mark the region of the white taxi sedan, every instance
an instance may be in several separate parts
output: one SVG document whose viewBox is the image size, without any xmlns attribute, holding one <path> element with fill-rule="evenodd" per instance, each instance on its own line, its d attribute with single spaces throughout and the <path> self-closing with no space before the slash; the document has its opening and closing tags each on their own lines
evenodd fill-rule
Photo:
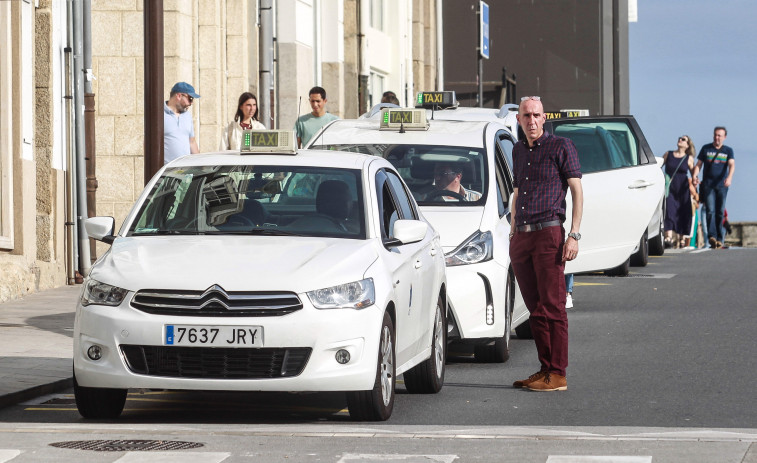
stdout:
<svg viewBox="0 0 757 463">
<path fill-rule="evenodd" d="M 186 156 L 165 166 L 151 181 L 116 234 L 112 217 L 97 217 L 84 221 L 90 237 L 112 244 L 87 276 L 76 312 L 74 339 L 75 396 L 79 411 L 86 418 L 116 417 L 122 412 L 128 388 L 202 390 L 267 391 L 346 391 L 350 415 L 357 420 L 385 420 L 393 413 L 396 375 L 403 374 L 409 392 L 434 393 L 442 389 L 445 373 L 447 297 L 444 257 L 437 233 L 424 218 L 395 168 L 386 160 L 372 156 L 313 151 L 249 155 L 231 152 Z"/>
<path fill-rule="evenodd" d="M 325 149 L 375 155 L 386 159 L 395 166 L 417 201 L 424 215 L 440 233 L 446 260 L 450 302 L 449 337 L 456 342 L 474 345 L 475 359 L 487 362 L 505 362 L 509 356 L 510 333 L 513 327 L 519 335 L 529 336 L 528 313 L 519 292 L 510 263 L 509 246 L 510 216 L 508 202 L 513 189 L 511 172 L 506 156 L 510 155 L 515 137 L 505 126 L 498 122 L 430 120 L 431 114 L 424 109 L 392 108 L 362 119 L 333 121 L 311 140 L 309 148 Z M 448 182 L 455 178 L 455 192 L 442 188 L 440 175 Z"/>
</svg>

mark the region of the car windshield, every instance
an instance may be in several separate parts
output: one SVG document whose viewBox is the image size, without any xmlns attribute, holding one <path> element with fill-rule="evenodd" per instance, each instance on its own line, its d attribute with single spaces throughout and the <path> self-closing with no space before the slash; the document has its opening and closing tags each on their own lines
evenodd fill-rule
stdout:
<svg viewBox="0 0 757 463">
<path fill-rule="evenodd" d="M 365 225 L 360 170 L 314 167 L 270 166 L 237 166 L 200 166 L 168 168 L 158 180 L 141 206 L 128 232 L 128 236 L 199 234 L 287 235 L 365 239 Z"/>
<path fill-rule="evenodd" d="M 467 206 L 484 204 L 487 178 L 487 165 L 483 149 L 451 146 L 388 144 L 334 144 L 313 146 L 309 148 L 365 153 L 382 157 L 393 164 L 409 188 L 419 205 L 424 206 Z"/>
</svg>

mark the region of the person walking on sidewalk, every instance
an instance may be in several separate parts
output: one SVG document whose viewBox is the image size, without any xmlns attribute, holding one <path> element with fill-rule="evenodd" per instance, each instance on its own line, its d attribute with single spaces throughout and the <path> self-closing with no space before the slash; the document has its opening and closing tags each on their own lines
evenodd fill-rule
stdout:
<svg viewBox="0 0 757 463">
<path fill-rule="evenodd" d="M 724 240 L 724 213 L 726 206 L 726 198 L 735 170 L 735 163 L 733 149 L 723 144 L 727 136 L 727 131 L 725 127 L 719 126 L 714 128 L 713 143 L 704 145 L 699 152 L 696 165 L 693 170 L 692 175 L 696 186 L 700 183 L 698 176 L 701 167 L 703 172 L 700 189 L 700 198 L 703 198 L 706 212 L 706 220 L 708 239 L 711 248 L 722 248 Z"/>
<path fill-rule="evenodd" d="M 297 137 L 298 147 L 304 147 L 315 134 L 324 126 L 329 122 L 338 119 L 338 116 L 331 114 L 326 111 L 326 105 L 327 101 L 325 88 L 315 86 L 309 92 L 309 101 L 311 106 L 312 112 L 308 114 L 301 116 L 296 121 L 294 129 Z"/>
<path fill-rule="evenodd" d="M 691 233 L 692 215 L 692 196 L 697 197 L 697 192 L 692 180 L 688 177 L 689 172 L 693 172 L 695 151 L 695 147 L 689 136 L 685 135 L 678 137 L 676 151 L 667 151 L 663 156 L 663 165 L 664 171 L 670 178 L 668 194 L 666 200 L 664 225 L 665 231 L 665 247 L 683 248 L 688 245 L 687 235 Z"/>
<path fill-rule="evenodd" d="M 199 153 L 199 147 L 195 137 L 192 116 L 187 110 L 192 106 L 194 99 L 201 97 L 196 93 L 193 86 L 185 82 L 178 82 L 171 89 L 168 101 L 164 102 L 164 164 L 186 155 Z"/>
<path fill-rule="evenodd" d="M 566 370 L 568 363 L 568 323 L 566 309 L 565 262 L 575 259 L 578 254 L 583 203 L 580 164 L 576 148 L 571 140 L 544 132 L 543 126 L 546 119 L 540 97 L 530 96 L 521 99 L 517 120 L 525 135 L 525 140 L 519 141 L 513 149 L 514 191 L 511 207 L 510 257 L 515 275 L 529 313 L 530 326 L 536 346 L 541 369 L 526 379 L 513 382 L 513 387 L 541 391 L 567 390 Z M 570 231 L 566 242 L 563 224 L 566 217 L 566 194 L 569 187 L 573 205 Z"/>
</svg>

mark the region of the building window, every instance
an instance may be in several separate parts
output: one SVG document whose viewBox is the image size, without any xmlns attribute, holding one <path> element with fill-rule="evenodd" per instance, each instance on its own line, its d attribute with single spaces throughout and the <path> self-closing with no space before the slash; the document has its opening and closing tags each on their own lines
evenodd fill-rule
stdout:
<svg viewBox="0 0 757 463">
<path fill-rule="evenodd" d="M 385 90 L 385 75 L 373 71 L 372 70 L 370 74 L 369 87 L 369 106 L 371 107 L 375 105 L 380 103 L 383 94 Z"/>
<path fill-rule="evenodd" d="M 370 0 L 370 27 L 379 30 L 384 31 L 384 0 Z"/>
</svg>

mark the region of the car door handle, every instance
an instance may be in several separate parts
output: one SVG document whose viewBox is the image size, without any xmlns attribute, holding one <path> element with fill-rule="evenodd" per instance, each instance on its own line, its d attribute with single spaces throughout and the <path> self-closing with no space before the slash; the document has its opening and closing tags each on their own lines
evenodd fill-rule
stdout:
<svg viewBox="0 0 757 463">
<path fill-rule="evenodd" d="M 654 183 L 644 181 L 640 181 L 640 182 L 628 185 L 628 189 L 639 189 L 654 185 Z"/>
<path fill-rule="evenodd" d="M 415 264 L 415 268 L 417 269 L 421 268 L 423 264 L 422 265 L 422 261 L 418 260 L 416 260 Z"/>
</svg>

